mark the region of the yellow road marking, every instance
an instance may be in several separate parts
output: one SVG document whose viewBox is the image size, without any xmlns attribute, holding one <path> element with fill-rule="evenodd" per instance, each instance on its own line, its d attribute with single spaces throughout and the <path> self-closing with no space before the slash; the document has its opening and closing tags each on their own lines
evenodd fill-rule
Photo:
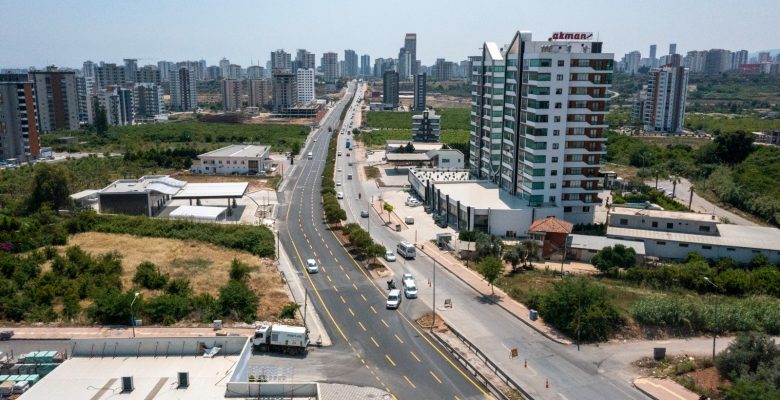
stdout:
<svg viewBox="0 0 780 400">
<path fill-rule="evenodd" d="M 396 365 L 394 361 L 388 356 L 390 355 L 385 354 L 386 359 L 395 367 Z"/>
<path fill-rule="evenodd" d="M 343 297 L 344 296 L 340 296 L 340 298 L 343 304 L 344 303 L 345 305 L 346 301 Z"/>
<path fill-rule="evenodd" d="M 396 334 L 394 334 L 395 338 L 402 344 L 405 342 Z"/>
<path fill-rule="evenodd" d="M 350 314 L 351 314 L 354 318 L 355 314 L 351 308 L 349 307 L 348 306 L 348 310 Z"/>
<path fill-rule="evenodd" d="M 332 281 L 329 275 L 326 275 L 327 280 L 330 282 L 332 282 Z"/>
<path fill-rule="evenodd" d="M 361 293 L 360 295 L 363 300 L 367 302 L 367 300 L 365 296 Z"/>
<path fill-rule="evenodd" d="M 370 308 L 374 314 L 377 314 L 377 312 L 373 306 L 370 306 Z"/>
<path fill-rule="evenodd" d="M 419 362 L 421 362 L 421 361 L 417 355 L 412 351 L 410 351 L 410 353 L 413 357 L 414 358 Z"/>
<path fill-rule="evenodd" d="M 363 322 L 358 321 L 358 323 L 363 331 L 365 332 L 366 330 L 365 326 L 361 323 Z"/>
<path fill-rule="evenodd" d="M 442 381 L 432 372 L 434 371 L 429 371 L 432 377 L 440 384 L 442 384 Z"/>
<path fill-rule="evenodd" d="M 381 347 L 379 345 L 373 337 L 370 337 L 371 341 L 374 343 L 377 348 Z"/>
<path fill-rule="evenodd" d="M 408 382 L 409 385 L 416 389 L 416 387 L 406 375 L 404 375 L 404 379 Z"/>
<path fill-rule="evenodd" d="M 338 288 L 334 285 L 333 284 L 334 291 L 338 293 L 339 292 Z"/>
<path fill-rule="evenodd" d="M 384 319 L 380 319 L 383 324 L 388 328 L 389 328 L 389 326 L 385 320 Z"/>
</svg>

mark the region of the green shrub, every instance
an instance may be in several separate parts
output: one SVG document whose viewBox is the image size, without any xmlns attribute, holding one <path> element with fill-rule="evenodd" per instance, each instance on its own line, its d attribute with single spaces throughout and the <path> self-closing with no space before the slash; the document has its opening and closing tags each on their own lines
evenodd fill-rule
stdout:
<svg viewBox="0 0 780 400">
<path fill-rule="evenodd" d="M 243 282 L 234 280 L 230 280 L 227 284 L 220 289 L 219 303 L 222 316 L 238 321 L 251 322 L 256 318 L 256 311 L 259 304 L 259 297 Z"/>
<path fill-rule="evenodd" d="M 169 281 L 169 274 L 161 273 L 153 263 L 147 261 L 141 263 L 137 268 L 133 280 L 133 282 L 145 288 L 152 290 L 156 290 L 163 289 Z"/>
<path fill-rule="evenodd" d="M 298 303 L 290 302 L 284 306 L 280 312 L 279 317 L 281 319 L 294 319 L 297 311 L 301 307 Z"/>
<path fill-rule="evenodd" d="M 540 315 L 549 323 L 557 329 L 570 336 L 586 342 L 607 340 L 610 334 L 622 327 L 623 321 L 613 301 L 600 285 L 587 278 L 579 277 L 567 277 L 562 281 L 555 283 L 553 289 L 541 295 L 539 299 L 533 302 L 538 303 Z"/>
</svg>

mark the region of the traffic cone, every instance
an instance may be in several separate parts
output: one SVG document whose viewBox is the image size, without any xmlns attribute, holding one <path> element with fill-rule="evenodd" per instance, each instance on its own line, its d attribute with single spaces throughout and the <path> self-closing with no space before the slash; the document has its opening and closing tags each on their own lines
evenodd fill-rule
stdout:
<svg viewBox="0 0 780 400">
<path fill-rule="evenodd" d="M 549 388 L 549 382 L 547 378 L 546 380 L 545 387 L 548 388 Z"/>
</svg>

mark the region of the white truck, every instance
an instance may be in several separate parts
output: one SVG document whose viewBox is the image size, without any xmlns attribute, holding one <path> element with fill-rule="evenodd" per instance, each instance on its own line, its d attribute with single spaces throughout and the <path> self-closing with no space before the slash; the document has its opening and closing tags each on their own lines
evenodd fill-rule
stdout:
<svg viewBox="0 0 780 400">
<path fill-rule="evenodd" d="M 261 351 L 266 351 L 283 352 L 289 354 L 301 354 L 306 351 L 309 342 L 308 333 L 305 327 L 301 327 L 284 325 L 260 325 L 256 329 L 253 341 L 253 346 Z"/>
</svg>

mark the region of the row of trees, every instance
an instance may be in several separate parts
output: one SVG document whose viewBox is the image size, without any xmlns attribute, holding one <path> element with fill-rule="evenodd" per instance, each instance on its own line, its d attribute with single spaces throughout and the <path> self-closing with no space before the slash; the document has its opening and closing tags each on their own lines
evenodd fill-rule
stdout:
<svg viewBox="0 0 780 400">
<path fill-rule="evenodd" d="M 357 254 L 359 258 L 373 260 L 384 255 L 386 251 L 385 246 L 377 243 L 370 237 L 369 233 L 356 223 L 348 223 L 342 229 L 343 234 L 347 237 L 352 248 Z"/>
</svg>

